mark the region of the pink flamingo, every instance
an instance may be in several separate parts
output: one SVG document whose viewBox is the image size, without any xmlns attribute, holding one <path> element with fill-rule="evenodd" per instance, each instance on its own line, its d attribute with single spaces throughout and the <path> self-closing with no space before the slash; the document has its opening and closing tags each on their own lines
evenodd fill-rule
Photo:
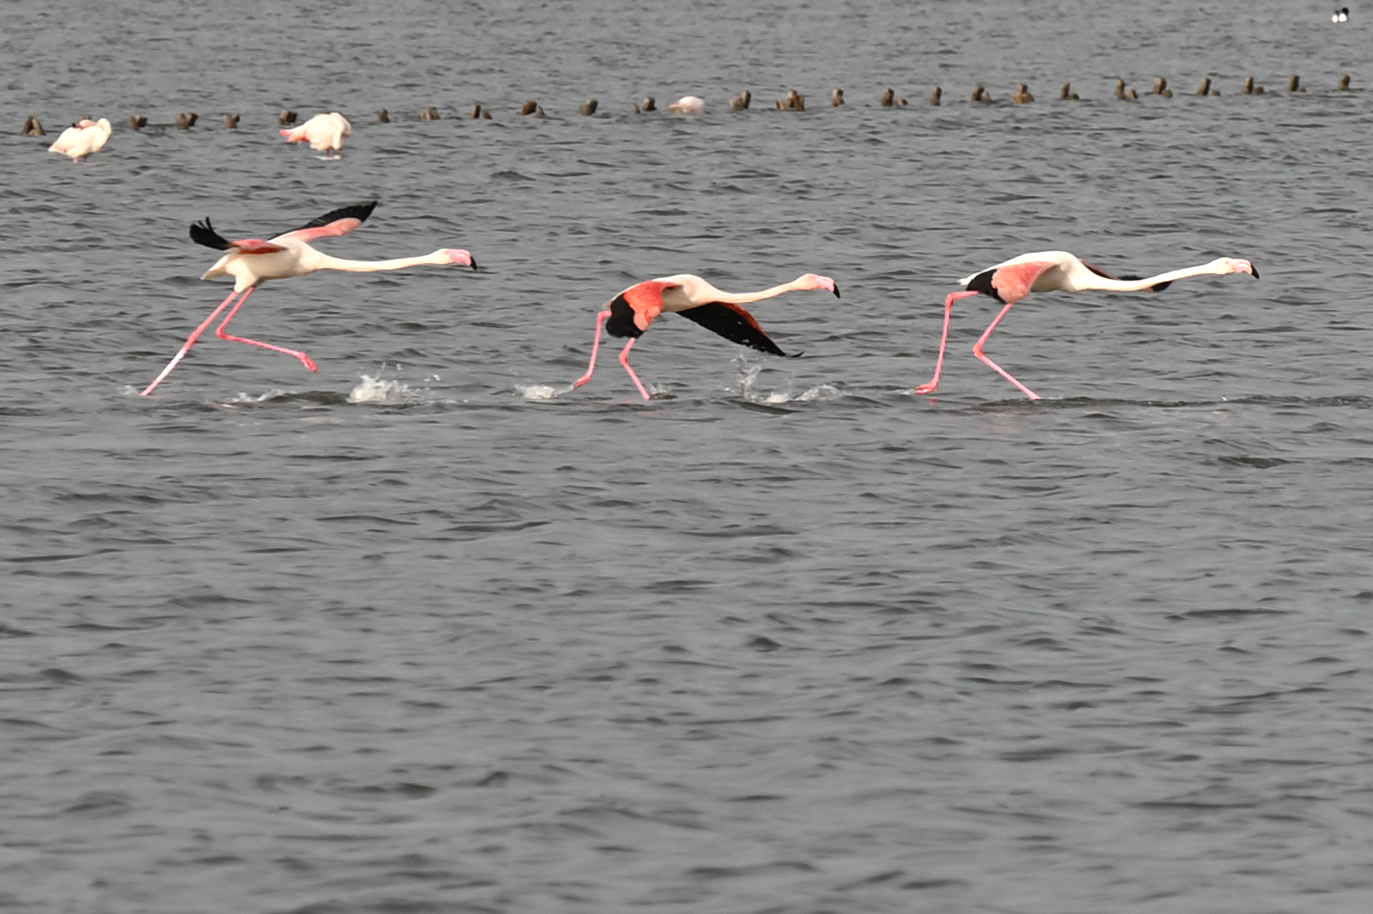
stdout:
<svg viewBox="0 0 1373 914">
<path fill-rule="evenodd" d="M 309 242 L 320 238 L 343 235 L 358 227 L 373 211 L 376 201 L 336 209 L 298 228 L 265 241 L 258 239 L 226 240 L 213 230 L 209 220 L 191 225 L 190 238 L 197 243 L 228 252 L 201 276 L 202 280 L 228 275 L 235 277 L 235 288 L 208 317 L 191 333 L 186 342 L 163 370 L 141 393 L 147 396 L 175 366 L 219 313 L 238 295 L 243 295 L 216 329 L 215 335 L 221 339 L 246 343 L 297 357 L 313 373 L 318 368 L 306 353 L 227 334 L 225 328 L 255 288 L 264 281 L 291 278 L 323 269 L 357 272 L 387 271 L 425 264 L 444 265 L 455 263 L 477 267 L 467 250 L 441 249 L 425 256 L 378 261 L 356 261 L 330 257 L 310 246 Z"/>
<path fill-rule="evenodd" d="M 937 389 L 946 344 L 952 305 L 958 299 L 978 294 L 987 294 L 1005 305 L 973 346 L 974 354 L 1032 400 L 1040 398 L 984 354 L 983 345 L 1013 304 L 1032 292 L 1097 290 L 1121 292 L 1138 291 L 1161 291 L 1177 280 L 1192 276 L 1211 274 L 1247 273 L 1258 279 L 1259 275 L 1249 260 L 1223 257 L 1202 265 L 1180 269 L 1146 278 L 1130 277 L 1117 278 L 1064 251 L 1047 251 L 1025 254 L 960 280 L 966 290 L 950 293 L 946 298 L 942 337 L 934 374 L 930 381 L 914 389 L 915 394 L 931 394 Z"/>
<path fill-rule="evenodd" d="M 590 381 L 596 362 L 602 325 L 611 336 L 630 338 L 618 358 L 645 400 L 651 397 L 627 362 L 630 350 L 657 315 L 663 312 L 675 312 L 736 343 L 776 355 L 786 355 L 762 330 L 753 316 L 739 305 L 773 297 L 790 291 L 824 289 L 839 297 L 839 291 L 833 279 L 815 274 L 806 274 L 790 282 L 757 292 L 747 293 L 728 293 L 716 288 L 698 276 L 682 274 L 641 282 L 621 292 L 597 316 L 593 349 L 587 372 L 574 383 L 573 388 L 579 387 Z"/>
<path fill-rule="evenodd" d="M 293 128 L 279 130 L 280 134 L 290 143 L 307 141 L 314 150 L 324 152 L 326 158 L 332 157 L 341 147 L 343 139 L 351 135 L 351 125 L 342 115 L 336 112 L 316 114 L 304 123 Z"/>
<path fill-rule="evenodd" d="M 108 119 L 102 118 L 96 122 L 84 117 L 70 127 L 66 128 L 50 146 L 48 151 L 60 153 L 69 156 L 73 162 L 81 161 L 102 148 L 108 140 L 112 132 L 112 127 Z"/>
</svg>

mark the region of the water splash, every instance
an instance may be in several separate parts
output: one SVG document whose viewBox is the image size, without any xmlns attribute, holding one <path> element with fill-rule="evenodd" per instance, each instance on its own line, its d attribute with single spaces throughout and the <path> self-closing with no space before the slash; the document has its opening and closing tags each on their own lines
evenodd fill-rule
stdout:
<svg viewBox="0 0 1373 914">
<path fill-rule="evenodd" d="M 385 379 L 362 374 L 360 383 L 348 394 L 348 403 L 390 403 L 411 401 L 417 398 L 418 394 L 405 384 L 399 381 Z"/>
<path fill-rule="evenodd" d="M 521 385 L 516 384 L 516 390 L 529 401 L 546 401 L 553 400 L 570 392 L 575 389 L 573 385 L 568 385 L 564 387 L 555 387 L 548 385 L 537 384 Z"/>
<path fill-rule="evenodd" d="M 790 391 L 773 391 L 765 393 L 754 389 L 756 380 L 761 371 L 761 365 L 746 366 L 741 364 L 740 369 L 738 394 L 744 401 L 761 405 L 776 406 L 794 402 L 826 402 L 839 399 L 844 396 L 843 392 L 832 385 L 822 384 L 808 389 L 799 394 L 794 394 Z"/>
</svg>

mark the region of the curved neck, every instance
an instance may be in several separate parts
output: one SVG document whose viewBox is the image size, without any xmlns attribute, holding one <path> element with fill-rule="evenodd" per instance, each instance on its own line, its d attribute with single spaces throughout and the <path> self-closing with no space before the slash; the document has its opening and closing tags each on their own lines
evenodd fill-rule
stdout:
<svg viewBox="0 0 1373 914">
<path fill-rule="evenodd" d="M 394 270 L 419 265 L 435 265 L 446 264 L 450 262 L 442 250 L 423 256 L 376 261 L 360 261 L 337 258 L 315 251 L 316 257 L 311 259 L 310 266 L 314 269 L 328 269 L 352 272 L 369 272 Z"/>
</svg>

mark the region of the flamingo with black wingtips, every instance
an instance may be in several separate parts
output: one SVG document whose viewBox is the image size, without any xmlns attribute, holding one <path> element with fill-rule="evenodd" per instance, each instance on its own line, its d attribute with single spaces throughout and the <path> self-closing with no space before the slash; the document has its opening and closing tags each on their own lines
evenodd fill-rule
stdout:
<svg viewBox="0 0 1373 914">
<path fill-rule="evenodd" d="M 1005 305 L 973 346 L 974 355 L 997 372 L 1032 400 L 1040 398 L 984 354 L 983 346 L 997 325 L 1015 303 L 1032 292 L 1097 290 L 1121 292 L 1142 291 L 1161 291 L 1177 280 L 1193 276 L 1246 273 L 1258 278 L 1258 273 L 1249 260 L 1223 257 L 1201 265 L 1181 269 L 1146 278 L 1113 276 L 1064 251 L 1048 251 L 1025 254 L 959 280 L 965 290 L 951 293 L 946 297 L 942 336 L 934 373 L 930 381 L 914 389 L 915 394 L 929 394 L 937 390 L 947 339 L 952 304 L 958 299 L 979 294 L 988 295 Z"/>
<path fill-rule="evenodd" d="M 729 293 L 716 288 L 699 276 L 682 274 L 641 282 L 619 293 L 597 316 L 593 349 L 587 372 L 572 384 L 575 389 L 590 381 L 596 364 L 602 326 L 612 336 L 629 339 L 618 359 L 644 399 L 650 399 L 650 395 L 627 361 L 631 347 L 661 312 L 675 312 L 732 341 L 774 355 L 786 355 L 764 332 L 751 314 L 740 305 L 777 296 L 792 291 L 823 289 L 840 296 L 833 278 L 807 273 L 790 282 L 757 292 Z"/>
<path fill-rule="evenodd" d="M 459 249 L 440 249 L 428 255 L 379 261 L 356 261 L 331 257 L 310 246 L 309 242 L 323 238 L 344 235 L 361 225 L 374 210 L 377 200 L 337 209 L 295 229 L 266 240 L 256 239 L 227 240 L 216 232 L 208 219 L 190 226 L 190 238 L 197 243 L 226 252 L 200 279 L 204 280 L 227 275 L 235 278 L 235 288 L 192 333 L 172 360 L 141 394 L 147 396 L 178 363 L 214 319 L 242 292 L 241 297 L 216 329 L 215 335 L 221 339 L 246 343 L 294 356 L 311 372 L 318 371 L 316 364 L 303 352 L 227 334 L 225 328 L 254 290 L 264 281 L 291 278 L 324 269 L 354 272 L 388 271 L 419 265 L 446 265 L 455 263 L 477 267 L 468 251 Z"/>
</svg>

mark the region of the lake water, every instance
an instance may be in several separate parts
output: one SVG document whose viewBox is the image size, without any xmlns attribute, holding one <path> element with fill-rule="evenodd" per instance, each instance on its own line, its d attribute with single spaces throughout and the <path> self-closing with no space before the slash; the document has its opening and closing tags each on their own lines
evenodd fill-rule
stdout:
<svg viewBox="0 0 1373 914">
<path fill-rule="evenodd" d="M 14 912 L 893 911 L 1098 912 L 1365 912 L 1373 898 L 1372 498 L 1373 302 L 1367 294 L 1373 75 L 1363 10 L 1340 27 L 1316 4 L 851 3 L 185 3 L 10 2 L 3 13 L 0 160 L 0 442 L 0 908 Z M 342 205 L 381 200 L 359 230 L 318 247 L 364 260 L 463 247 L 484 267 L 310 276 L 262 286 L 231 325 L 239 334 L 307 351 L 321 367 L 206 335 L 149 398 L 137 396 L 228 289 L 198 280 L 216 256 L 186 236 L 206 216 L 228 237 L 269 237 Z M 667 314 L 633 348 L 633 366 L 657 396 L 643 402 L 605 344 L 594 381 L 579 389 L 597 309 L 632 282 L 684 271 L 731 290 L 763 289 L 812 271 L 836 278 L 844 298 L 804 291 L 749 306 L 791 360 L 746 350 Z M 1023 252 L 1068 249 L 1111 271 L 1149 275 L 1227 255 L 1251 259 L 1263 276 L 1200 276 L 1157 294 L 1035 294 L 1011 309 L 986 351 L 1044 399 L 1030 403 L 968 351 L 996 310 L 985 296 L 957 302 L 939 395 L 910 394 L 932 372 L 944 299 L 959 278 Z M 336 162 L 280 140 L 276 112 L 346 113 L 355 131 Z M 86 114 L 116 123 L 108 146 L 81 165 L 44 151 L 61 126 Z M 632 114 L 633 101 L 705 97 L 703 117 Z M 807 94 L 805 112 L 775 110 L 789 88 Z M 1111 97 L 1117 77 L 1142 93 L 1133 103 Z M 755 105 L 735 114 L 726 101 L 747 88 Z M 1176 97 L 1143 95 L 1163 75 Z M 50 136 L 18 135 L 35 114 Z M 1009 104 L 1020 81 L 1039 99 Z M 880 107 L 887 86 L 911 104 Z M 1193 95 L 1209 75 L 1221 96 Z"/>
</svg>

